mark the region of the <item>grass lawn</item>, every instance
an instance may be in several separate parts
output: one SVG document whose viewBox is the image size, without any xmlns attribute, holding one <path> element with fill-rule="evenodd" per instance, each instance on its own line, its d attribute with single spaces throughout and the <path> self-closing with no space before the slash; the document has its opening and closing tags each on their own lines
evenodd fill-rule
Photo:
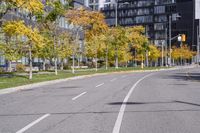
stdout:
<svg viewBox="0 0 200 133">
<path fill-rule="evenodd" d="M 128 68 L 121 68 L 117 69 L 113 68 L 109 68 L 108 70 L 103 69 L 99 69 L 97 73 L 95 70 L 96 69 L 91 69 L 79 70 L 75 71 L 75 74 L 73 74 L 69 71 L 59 71 L 57 76 L 52 72 L 45 74 L 33 74 L 33 79 L 31 80 L 28 79 L 28 75 L 24 73 L 13 73 L 1 74 L 0 72 L 0 89 L 2 89 L 6 88 L 19 86 L 34 83 L 58 79 L 62 79 L 76 76 L 87 75 L 98 73 L 116 72 L 125 71 L 141 70 L 141 68 L 137 67 L 130 67 Z M 150 70 L 159 69 L 162 67 L 151 67 L 147 68 L 142 69 L 144 70 Z"/>
</svg>

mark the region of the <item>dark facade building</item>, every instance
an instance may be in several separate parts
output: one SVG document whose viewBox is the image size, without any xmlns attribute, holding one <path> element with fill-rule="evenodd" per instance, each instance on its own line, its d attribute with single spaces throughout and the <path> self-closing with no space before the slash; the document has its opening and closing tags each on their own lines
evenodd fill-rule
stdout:
<svg viewBox="0 0 200 133">
<path fill-rule="evenodd" d="M 176 36 L 179 34 L 186 34 L 187 39 L 186 42 L 193 49 L 195 49 L 197 41 L 196 36 L 196 25 L 195 25 L 197 20 L 195 20 L 195 4 L 197 0 L 118 0 L 117 7 L 118 15 L 117 16 L 118 21 L 118 25 L 123 26 L 127 26 L 142 25 L 146 28 L 147 34 L 149 38 L 152 42 L 153 43 L 157 45 L 167 44 L 169 41 L 169 31 L 171 30 L 172 35 L 170 36 L 172 37 Z M 116 4 L 114 3 L 109 6 L 103 8 L 102 11 L 105 14 L 107 23 L 111 26 L 114 26 L 116 17 L 115 16 L 115 12 Z M 179 44 L 176 39 L 172 41 L 172 44 Z"/>
</svg>

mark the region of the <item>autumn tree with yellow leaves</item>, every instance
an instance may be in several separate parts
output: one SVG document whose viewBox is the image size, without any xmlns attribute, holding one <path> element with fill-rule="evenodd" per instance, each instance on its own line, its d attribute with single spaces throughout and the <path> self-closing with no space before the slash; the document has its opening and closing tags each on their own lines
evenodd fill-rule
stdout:
<svg viewBox="0 0 200 133">
<path fill-rule="evenodd" d="M 11 37 L 13 36 L 17 36 L 26 37 L 26 45 L 23 47 L 26 47 L 28 49 L 29 57 L 29 79 L 32 79 L 32 52 L 33 48 L 38 47 L 40 47 L 42 44 L 43 40 L 38 31 L 36 27 L 35 29 L 32 24 L 26 24 L 22 21 L 16 20 L 10 20 L 12 21 L 5 22 L 3 25 L 3 30 L 6 34 L 7 35 Z M 44 6 L 40 0 L 3 0 L 1 3 L 1 7 L 3 4 L 4 8 L 1 12 L 0 19 L 2 19 L 4 15 L 10 11 L 11 11 L 12 8 L 15 8 L 27 11 L 29 14 L 30 20 L 32 20 L 32 18 L 35 14 L 43 12 Z"/>
<path fill-rule="evenodd" d="M 161 52 L 158 48 L 158 47 L 152 44 L 150 45 L 149 46 L 149 54 L 148 52 L 149 56 L 149 60 L 152 67 L 154 65 L 152 65 L 154 61 L 155 65 L 158 61 L 158 60 L 161 56 Z"/>
<path fill-rule="evenodd" d="M 27 49 L 29 56 L 29 68 L 30 66 L 29 75 L 29 79 L 32 79 L 32 53 L 33 49 L 39 49 L 37 48 L 42 47 L 43 43 L 43 39 L 41 35 L 40 35 L 38 30 L 36 28 L 32 29 L 32 27 L 29 27 L 25 25 L 23 21 L 8 21 L 10 22 L 6 22 L 3 26 L 3 31 L 9 36 L 17 36 L 24 37 L 26 38 L 25 45 L 23 46 L 26 50 Z"/>
<path fill-rule="evenodd" d="M 172 52 L 172 57 L 175 61 L 177 63 L 183 65 L 184 62 L 185 64 L 188 59 L 188 61 L 192 59 L 192 58 L 195 53 L 192 51 L 190 49 L 186 44 L 183 45 L 179 46 L 181 47 L 175 47 L 174 45 Z"/>
<path fill-rule="evenodd" d="M 22 56 L 23 54 L 22 45 L 23 45 L 18 36 L 16 36 L 14 37 L 5 35 L 4 38 L 4 39 L 5 40 L 1 41 L 0 46 L 0 53 L 2 53 L 2 54 L 8 62 L 8 66 L 7 71 L 10 72 L 12 71 L 11 64 L 11 63 L 14 59 L 15 61 L 19 60 Z"/>
<path fill-rule="evenodd" d="M 4 16 L 4 15 L 12 11 L 10 10 L 14 8 L 18 9 L 22 9 L 27 11 L 31 13 L 32 14 L 39 13 L 43 12 L 44 5 L 42 4 L 41 0 L 1 0 L 0 7 L 1 5 L 0 10 L 0 21 Z"/>
<path fill-rule="evenodd" d="M 144 65 L 143 61 L 144 63 L 144 58 L 147 50 L 148 48 L 148 39 L 144 34 L 145 30 L 143 26 L 133 26 L 135 27 L 131 27 L 127 29 L 127 31 L 129 35 L 129 37 L 128 37 L 130 41 L 131 46 L 134 50 L 135 48 L 136 53 L 137 53 L 135 58 L 139 61 L 141 61 L 141 67 L 142 69 Z"/>
<path fill-rule="evenodd" d="M 105 24 L 104 16 L 102 13 L 95 11 L 90 11 L 83 8 L 79 8 L 75 9 L 72 9 L 67 11 L 65 15 L 65 16 L 69 23 L 73 24 L 75 27 L 76 28 L 80 28 L 80 30 L 77 30 L 77 32 L 78 33 L 81 29 L 85 34 L 86 48 L 86 53 L 91 57 L 95 58 L 96 66 L 96 71 L 97 69 L 97 63 L 98 51 L 102 50 L 103 43 L 102 38 L 104 33 L 107 31 L 108 27 L 106 23 Z M 77 34 L 76 35 L 75 40 L 78 40 L 78 34 Z"/>
</svg>

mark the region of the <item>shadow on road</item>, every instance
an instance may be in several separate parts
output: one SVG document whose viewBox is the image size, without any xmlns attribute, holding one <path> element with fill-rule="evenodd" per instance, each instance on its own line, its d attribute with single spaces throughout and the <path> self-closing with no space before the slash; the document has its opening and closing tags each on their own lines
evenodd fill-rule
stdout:
<svg viewBox="0 0 200 133">
<path fill-rule="evenodd" d="M 118 102 L 108 103 L 108 105 L 123 105 L 121 104 L 130 105 L 144 105 L 147 104 L 145 105 L 150 104 L 168 104 L 177 103 L 191 105 L 196 106 L 200 106 L 200 104 L 193 103 L 189 102 L 179 101 L 170 101 L 168 102 L 125 102 L 127 103 L 122 102 Z"/>
<path fill-rule="evenodd" d="M 200 81 L 200 73 L 176 73 L 167 77 L 169 78 L 167 79 L 176 79 L 180 80 L 195 81 Z"/>
<path fill-rule="evenodd" d="M 54 115 L 65 115 L 69 116 L 74 115 L 86 115 L 90 114 L 88 115 L 96 114 L 94 115 L 99 114 L 99 115 L 106 114 L 117 114 L 120 112 L 117 110 L 115 111 L 87 111 L 83 112 L 85 111 L 75 112 L 49 112 L 49 114 Z M 139 110 L 125 111 L 125 113 L 149 113 L 150 111 L 150 113 L 167 112 L 200 112 L 200 109 L 155 109 L 151 110 Z M 43 112 L 40 113 L 29 113 L 19 114 L 21 113 L 17 114 L 0 114 L 0 117 L 13 117 L 30 116 L 41 116 L 47 114 Z"/>
</svg>

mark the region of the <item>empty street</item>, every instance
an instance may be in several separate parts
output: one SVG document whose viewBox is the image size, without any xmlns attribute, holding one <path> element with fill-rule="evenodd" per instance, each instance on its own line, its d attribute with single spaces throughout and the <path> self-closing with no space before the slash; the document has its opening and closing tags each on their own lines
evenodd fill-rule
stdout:
<svg viewBox="0 0 200 133">
<path fill-rule="evenodd" d="M 52 85 L 41 86 L 41 87 L 19 91 L 7 94 L 0 95 L 0 133 L 199 133 L 200 129 L 200 68 L 185 68 L 187 69 L 173 70 L 168 70 L 155 72 L 125 73 L 120 73 L 101 75 L 63 82 Z"/>
</svg>

